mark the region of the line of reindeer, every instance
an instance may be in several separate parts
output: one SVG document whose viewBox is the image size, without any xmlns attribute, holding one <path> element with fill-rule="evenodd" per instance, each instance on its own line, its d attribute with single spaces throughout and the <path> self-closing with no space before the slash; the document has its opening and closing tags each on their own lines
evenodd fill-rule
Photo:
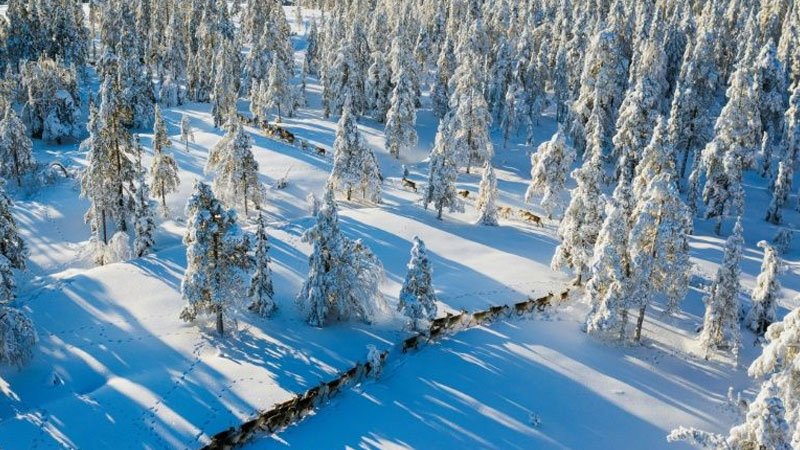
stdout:
<svg viewBox="0 0 800 450">
<path fill-rule="evenodd" d="M 346 388 L 367 378 L 377 369 L 369 361 L 364 363 L 360 362 L 331 381 L 323 382 L 301 394 L 297 395 L 286 401 L 277 404 L 238 427 L 232 427 L 213 436 L 208 444 L 202 450 L 229 450 L 243 444 L 257 434 L 265 432 L 274 433 L 301 420 L 326 401 Z M 516 316 L 520 317 L 535 312 L 543 312 L 554 304 L 566 301 L 569 295 L 569 289 L 559 294 L 550 293 L 538 298 L 529 298 L 516 304 L 492 306 L 485 310 L 472 312 L 462 311 L 457 314 L 449 313 L 445 316 L 432 321 L 427 331 L 405 339 L 399 346 L 402 353 L 418 349 L 421 345 L 443 337 L 448 330 L 460 330 L 489 323 L 494 320 Z M 389 356 L 389 349 L 380 353 L 380 363 L 384 364 Z"/>
<path fill-rule="evenodd" d="M 303 139 L 299 138 L 287 129 L 277 124 L 272 124 L 266 120 L 259 121 L 254 118 L 246 116 L 237 112 L 238 120 L 242 123 L 251 126 L 258 127 L 263 131 L 266 137 L 285 142 L 293 146 L 298 146 L 303 150 L 313 152 L 320 156 L 325 157 L 329 151 L 322 147 L 314 145 Z"/>
<path fill-rule="evenodd" d="M 277 124 L 272 124 L 268 121 L 264 120 L 258 121 L 257 119 L 237 113 L 239 121 L 250 126 L 255 126 L 261 128 L 267 137 L 287 143 L 293 146 L 299 146 L 302 150 L 312 152 L 322 157 L 326 157 L 329 152 L 325 148 L 313 145 L 307 141 L 298 137 L 287 129 Z M 524 221 L 540 227 L 544 227 L 543 219 L 539 216 L 528 210 L 518 208 L 516 212 L 516 216 Z M 498 213 L 500 217 L 507 219 L 515 217 L 515 212 L 511 207 L 505 206 L 498 206 Z M 417 183 L 407 178 L 403 177 L 401 183 L 404 188 L 408 188 L 416 192 L 418 191 Z M 467 190 L 461 190 L 457 193 L 466 200 L 470 198 L 471 192 Z"/>
</svg>

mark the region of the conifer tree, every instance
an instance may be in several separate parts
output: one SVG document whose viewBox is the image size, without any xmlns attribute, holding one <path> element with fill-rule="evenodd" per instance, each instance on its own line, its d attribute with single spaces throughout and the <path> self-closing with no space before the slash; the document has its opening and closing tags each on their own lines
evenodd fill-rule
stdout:
<svg viewBox="0 0 800 450">
<path fill-rule="evenodd" d="M 713 137 L 713 120 L 711 114 L 720 77 L 714 55 L 717 34 L 711 30 L 704 30 L 697 36 L 695 45 L 687 47 L 672 101 L 668 126 L 670 140 L 674 145 L 678 161 L 678 177 L 683 180 L 689 166 L 690 157 L 698 156 L 702 149 Z M 691 198 L 690 203 L 695 201 Z"/>
<path fill-rule="evenodd" d="M 707 175 L 703 193 L 703 200 L 706 205 L 706 218 L 714 218 L 716 222 L 715 232 L 720 233 L 722 219 L 726 216 L 737 216 L 743 213 L 744 192 L 741 183 L 742 172 L 745 168 L 752 167 L 758 147 L 758 140 L 760 136 L 760 124 L 758 120 L 758 100 L 752 86 L 752 77 L 746 65 L 740 64 L 739 68 L 733 73 L 727 93 L 728 101 L 717 120 L 715 127 L 715 138 L 703 149 L 701 165 Z"/>
<path fill-rule="evenodd" d="M 277 308 L 274 299 L 274 291 L 270 266 L 271 260 L 269 253 L 270 245 L 263 214 L 259 214 L 258 225 L 255 237 L 255 248 L 254 261 L 255 269 L 250 281 L 250 286 L 248 292 L 248 298 L 252 301 L 247 309 L 262 317 L 268 317 L 272 315 Z"/>
<path fill-rule="evenodd" d="M 154 241 L 155 223 L 153 215 L 153 207 L 150 197 L 149 187 L 145 180 L 145 172 L 141 164 L 141 153 L 139 153 L 136 168 L 136 182 L 134 200 L 134 217 L 133 224 L 134 232 L 133 255 L 137 258 L 144 256 L 149 253 L 155 243 Z"/>
<path fill-rule="evenodd" d="M 559 217 L 563 212 L 565 206 L 562 198 L 566 180 L 569 170 L 576 156 L 573 148 L 567 144 L 563 131 L 559 129 L 553 136 L 551 140 L 540 145 L 535 153 L 531 157 L 531 180 L 525 195 L 525 202 L 531 202 L 534 195 L 543 195 L 540 204 L 548 214 L 548 218 Z"/>
<path fill-rule="evenodd" d="M 292 75 L 287 73 L 285 68 L 281 61 L 276 58 L 270 67 L 268 77 L 266 94 L 266 108 L 274 108 L 277 112 L 277 116 L 279 123 L 282 119 L 282 111 L 290 117 L 293 115 L 293 92 L 289 83 L 289 79 Z"/>
<path fill-rule="evenodd" d="M 718 269 L 713 283 L 704 299 L 706 307 L 702 332 L 700 336 L 700 343 L 703 349 L 708 353 L 715 349 L 724 347 L 732 349 L 734 356 L 738 357 L 740 346 L 739 302 L 738 297 L 740 289 L 740 265 L 744 242 L 742 225 L 739 217 L 730 237 L 726 241 L 723 260 Z"/>
<path fill-rule="evenodd" d="M 369 322 L 378 310 L 383 309 L 383 299 L 378 288 L 383 275 L 383 269 L 376 257 L 360 240 L 353 241 L 343 236 L 339 227 L 338 212 L 331 184 L 326 187 L 322 206 L 316 215 L 316 224 L 303 234 L 303 241 L 312 243 L 312 252 L 309 258 L 309 273 L 297 299 L 307 314 L 309 323 L 313 326 L 322 326 L 333 320 L 346 320 L 353 318 Z"/>
<path fill-rule="evenodd" d="M 395 86 L 391 96 L 390 105 L 386 117 L 385 133 L 386 137 L 386 145 L 391 155 L 398 159 L 403 150 L 414 147 L 417 143 L 416 122 L 415 95 L 409 78 L 403 69 L 395 77 Z"/>
<path fill-rule="evenodd" d="M 192 322 L 203 316 L 213 316 L 217 333 L 223 336 L 226 322 L 234 322 L 234 315 L 238 306 L 236 301 L 246 295 L 253 261 L 249 255 L 250 241 L 238 226 L 235 211 L 225 209 L 215 197 L 209 186 L 199 181 L 194 185 L 194 192 L 187 202 L 186 211 L 188 222 L 184 243 L 187 247 L 187 266 L 181 286 L 182 298 L 186 303 L 180 314 L 182 320 Z"/>
<path fill-rule="evenodd" d="M 779 165 L 775 183 L 773 190 L 773 195 L 766 214 L 766 220 L 776 225 L 781 223 L 783 214 L 782 209 L 789 195 L 790 185 L 793 172 L 790 166 L 781 161 Z"/>
<path fill-rule="evenodd" d="M 455 87 L 451 96 L 450 107 L 453 112 L 451 122 L 453 146 L 456 150 L 455 155 L 460 163 L 465 165 L 468 173 L 473 164 L 482 164 L 493 156 L 493 150 L 488 131 L 491 123 L 491 118 L 485 98 L 481 89 L 482 82 L 479 74 L 475 55 L 463 55 L 463 59 L 456 72 L 452 81 Z"/>
<path fill-rule="evenodd" d="M 649 184 L 647 189 L 639 199 L 633 214 L 634 219 L 629 238 L 632 284 L 634 288 L 631 294 L 631 303 L 639 309 L 634 340 L 640 341 L 645 312 L 654 295 L 658 293 L 663 294 L 667 300 L 667 312 L 675 312 L 687 292 L 691 268 L 688 252 L 687 236 L 691 227 L 691 222 L 688 212 L 679 195 L 673 173 L 665 171 L 655 177 Z"/>
<path fill-rule="evenodd" d="M 353 190 L 360 190 L 364 200 L 376 203 L 380 202 L 381 187 L 380 172 L 374 153 L 367 146 L 358 130 L 355 119 L 349 106 L 345 106 L 337 126 L 337 130 L 333 148 L 334 163 L 329 180 L 335 190 L 345 193 L 347 200 L 352 200 Z"/>
<path fill-rule="evenodd" d="M 591 156 L 584 163 L 582 167 L 573 171 L 571 175 L 578 185 L 571 193 L 571 200 L 558 229 L 558 235 L 561 241 L 554 254 L 551 265 L 554 270 L 565 268 L 572 270 L 576 277 L 574 281 L 576 285 L 582 284 L 589 274 L 588 270 L 593 256 L 592 252 L 604 218 L 603 205 L 601 199 L 601 189 L 602 167 L 600 144 L 596 140 L 592 145 Z"/>
<path fill-rule="evenodd" d="M 763 335 L 769 325 L 777 320 L 777 302 L 781 287 L 777 277 L 782 270 L 782 263 L 774 248 L 765 241 L 759 241 L 758 246 L 764 249 L 764 256 L 761 268 L 761 272 L 757 278 L 756 285 L 751 294 L 752 306 L 745 319 L 746 324 L 753 332 Z"/>
<path fill-rule="evenodd" d="M 26 266 L 27 249 L 25 243 L 19 233 L 18 226 L 12 214 L 12 203 L 5 191 L 5 182 L 0 179 L 0 306 L 8 305 L 15 300 L 15 282 L 13 276 L 12 269 L 23 270 Z"/>
<path fill-rule="evenodd" d="M 22 186 L 22 176 L 26 173 L 32 171 L 36 166 L 36 162 L 32 152 L 32 143 L 26 134 L 25 127 L 9 104 L 6 108 L 4 119 L 0 120 L 0 175 L 15 178 L 18 186 Z"/>
<path fill-rule="evenodd" d="M 252 153 L 252 140 L 240 123 L 229 122 L 226 126 L 227 131 L 224 137 L 210 150 L 208 159 L 205 169 L 206 173 L 216 173 L 213 184 L 215 192 L 223 203 L 234 207 L 243 206 L 245 218 L 248 214 L 251 202 L 258 210 L 266 193 L 264 188 L 259 179 L 258 165 Z"/>
<path fill-rule="evenodd" d="M 431 203 L 437 212 L 437 218 L 441 220 L 443 211 L 446 207 L 450 212 L 463 211 L 463 204 L 460 200 L 455 185 L 458 173 L 450 127 L 445 119 L 439 123 L 434 145 L 429 158 L 429 174 L 427 184 L 424 188 L 422 202 L 425 210 Z"/>
<path fill-rule="evenodd" d="M 26 364 L 33 356 L 33 352 L 38 339 L 32 320 L 21 310 L 13 307 L 15 296 L 15 284 L 12 269 L 23 270 L 26 266 L 27 249 L 18 231 L 18 227 L 11 211 L 12 207 L 11 201 L 5 192 L 5 182 L 0 179 L 0 363 L 20 367 Z"/>
<path fill-rule="evenodd" d="M 586 320 L 587 333 L 606 339 L 615 340 L 624 340 L 628 318 L 628 310 L 631 306 L 630 301 L 630 294 L 632 290 L 630 259 L 628 253 L 628 236 L 630 229 L 630 201 L 632 194 L 628 181 L 624 178 L 620 178 L 612 199 L 606 203 L 606 216 L 597 238 L 591 263 L 591 277 L 586 285 L 586 297 L 591 308 Z"/>
<path fill-rule="evenodd" d="M 410 319 L 412 329 L 420 330 L 422 321 L 435 319 L 437 312 L 436 295 L 432 283 L 432 270 L 425 243 L 416 235 L 413 239 L 413 246 L 411 252 L 411 258 L 407 266 L 407 273 L 399 295 L 398 310 Z"/>
<path fill-rule="evenodd" d="M 477 223 L 483 225 L 494 226 L 498 226 L 497 209 L 497 181 L 494 169 L 488 160 L 484 165 L 482 178 L 479 187 L 479 194 L 475 206 L 479 213 L 479 218 Z"/>
<path fill-rule="evenodd" d="M 390 108 L 390 100 L 393 95 L 393 89 L 389 65 L 384 54 L 377 51 L 371 55 L 372 63 L 368 70 L 365 91 L 367 105 L 371 112 L 374 118 L 380 122 L 385 122 L 387 114 Z M 405 100 L 405 98 L 401 98 L 398 100 Z"/>
<path fill-rule="evenodd" d="M 177 190 L 180 183 L 177 164 L 173 156 L 167 153 L 172 144 L 168 137 L 166 127 L 162 118 L 160 108 L 156 105 L 155 116 L 153 147 L 154 155 L 150 172 L 151 185 L 155 196 L 160 200 L 161 204 L 162 214 L 167 218 L 169 211 L 166 202 L 166 195 Z"/>
</svg>

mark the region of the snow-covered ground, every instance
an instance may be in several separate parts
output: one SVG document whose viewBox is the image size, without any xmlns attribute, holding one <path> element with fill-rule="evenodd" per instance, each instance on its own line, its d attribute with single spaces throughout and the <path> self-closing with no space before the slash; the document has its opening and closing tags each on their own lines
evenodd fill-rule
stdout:
<svg viewBox="0 0 800 450">
<path fill-rule="evenodd" d="M 185 266 L 183 208 L 195 179 L 207 180 L 203 170 L 208 150 L 222 135 L 212 124 L 209 104 L 189 104 L 164 111 L 181 175 L 180 191 L 168 197 L 173 217 L 160 223 L 155 254 L 124 263 L 93 268 L 85 250 L 90 231 L 82 218 L 87 207 L 74 180 L 63 180 L 34 192 L 14 190 L 15 213 L 31 251 L 28 271 L 19 276 L 19 301 L 35 322 L 41 341 L 32 364 L 21 370 L 0 368 L 0 448 L 196 448 L 208 437 L 312 386 L 365 357 L 367 343 L 385 349 L 406 335 L 401 320 L 388 312 L 373 324 L 343 323 L 320 329 L 308 327 L 293 301 L 306 274 L 309 245 L 300 242 L 299 236 L 311 223 L 304 198 L 311 192 L 321 194 L 332 161 L 264 137 L 250 128 L 263 182 L 269 185 L 289 172 L 289 187 L 283 190 L 270 189 L 266 203 L 279 315 L 262 321 L 243 312 L 237 334 L 222 339 L 179 320 L 180 284 Z M 697 351 L 695 329 L 702 320 L 701 286 L 708 281 L 721 257 L 722 239 L 713 235 L 711 225 L 698 220 L 691 244 L 696 275 L 680 316 L 670 318 L 653 311 L 646 321 L 643 346 L 615 347 L 595 342 L 579 330 L 586 310 L 576 295 L 569 306 L 543 319 L 504 322 L 467 331 L 390 363 L 382 379 L 366 383 L 336 399 L 312 417 L 276 436 L 256 440 L 251 448 L 586 448 L 667 447 L 665 434 L 677 424 L 723 432 L 739 419 L 725 397 L 729 386 L 738 391 L 752 388 L 744 369 L 759 351 L 752 335 L 745 332 L 742 360 L 737 368 L 726 357 L 705 361 Z M 549 262 L 556 244 L 554 221 L 539 229 L 517 221 L 503 221 L 497 229 L 473 225 L 477 215 L 469 203 L 464 214 L 447 214 L 443 222 L 419 206 L 419 196 L 400 187 L 401 163 L 409 166 L 411 178 L 421 183 L 427 171 L 426 160 L 437 124 L 429 109 L 418 115 L 419 146 L 395 162 L 384 149 L 381 125 L 365 118 L 359 126 L 378 156 L 385 177 L 384 203 L 376 207 L 340 201 L 342 228 L 347 235 L 364 239 L 385 265 L 384 296 L 395 306 L 414 234 L 424 239 L 430 251 L 441 309 L 474 309 L 562 289 L 568 278 L 549 269 Z M 761 261 L 757 241 L 772 238 L 776 229 L 762 220 L 769 199 L 765 180 L 748 173 L 743 285 L 751 289 Z M 529 147 L 513 143 L 504 149 L 498 136 L 495 157 L 502 203 L 520 206 L 530 171 Z M 284 124 L 299 136 L 329 148 L 334 140 L 335 122 L 321 118 L 318 85 L 310 84 L 310 106 Z M 35 142 L 38 159 L 82 166 L 85 158 L 76 145 L 48 146 Z M 798 304 L 791 300 L 800 288 L 795 248 L 787 256 L 781 315 Z M 178 140 L 181 113 L 190 116 L 197 138 L 186 153 Z M 556 127 L 551 117 L 545 117 L 537 135 L 537 144 L 549 138 Z M 461 174 L 458 188 L 477 192 L 478 177 Z M 785 211 L 788 225 L 800 223 L 797 212 Z M 152 132 L 141 130 L 142 143 L 149 149 Z M 304 45 L 302 31 L 295 42 L 300 57 Z"/>
</svg>

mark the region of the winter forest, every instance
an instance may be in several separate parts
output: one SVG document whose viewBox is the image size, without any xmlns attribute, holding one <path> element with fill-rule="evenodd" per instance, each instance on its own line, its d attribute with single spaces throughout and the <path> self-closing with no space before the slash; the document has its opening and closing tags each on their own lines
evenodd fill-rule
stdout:
<svg viewBox="0 0 800 450">
<path fill-rule="evenodd" d="M 297 449 L 633 449 L 800 450 L 800 205 L 800 3 L 788 0 L 10 0 L 0 6 L 0 448 Z"/>
</svg>

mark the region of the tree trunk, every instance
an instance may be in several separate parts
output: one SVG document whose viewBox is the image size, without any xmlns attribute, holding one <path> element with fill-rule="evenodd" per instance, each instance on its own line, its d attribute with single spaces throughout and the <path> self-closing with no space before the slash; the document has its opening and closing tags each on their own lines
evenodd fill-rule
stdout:
<svg viewBox="0 0 800 450">
<path fill-rule="evenodd" d="M 104 208 L 101 212 L 102 230 L 103 235 L 103 239 L 104 245 L 108 243 L 107 237 L 107 233 L 106 216 L 105 210 Z"/>
<path fill-rule="evenodd" d="M 346 197 L 349 202 L 351 200 L 352 192 L 352 188 L 350 187 L 348 187 L 347 191 L 347 195 Z"/>
<path fill-rule="evenodd" d="M 162 182 L 161 190 L 160 195 L 162 203 L 162 207 L 164 211 L 167 211 L 167 207 L 165 199 L 165 189 Z"/>
<path fill-rule="evenodd" d="M 437 215 L 437 219 L 442 220 L 442 214 L 443 206 L 439 206 L 438 208 Z"/>
<path fill-rule="evenodd" d="M 14 170 L 18 186 L 21 187 L 21 178 L 19 165 L 18 156 L 16 148 L 13 151 Z"/>
<path fill-rule="evenodd" d="M 222 310 L 221 306 L 217 305 L 216 318 L 216 330 L 219 335 L 222 336 L 224 335 L 224 326 Z"/>
<path fill-rule="evenodd" d="M 637 320 L 637 324 L 634 339 L 634 341 L 638 343 L 641 339 L 641 334 L 647 305 L 646 303 L 640 307 L 639 311 L 639 315 Z"/>
</svg>

